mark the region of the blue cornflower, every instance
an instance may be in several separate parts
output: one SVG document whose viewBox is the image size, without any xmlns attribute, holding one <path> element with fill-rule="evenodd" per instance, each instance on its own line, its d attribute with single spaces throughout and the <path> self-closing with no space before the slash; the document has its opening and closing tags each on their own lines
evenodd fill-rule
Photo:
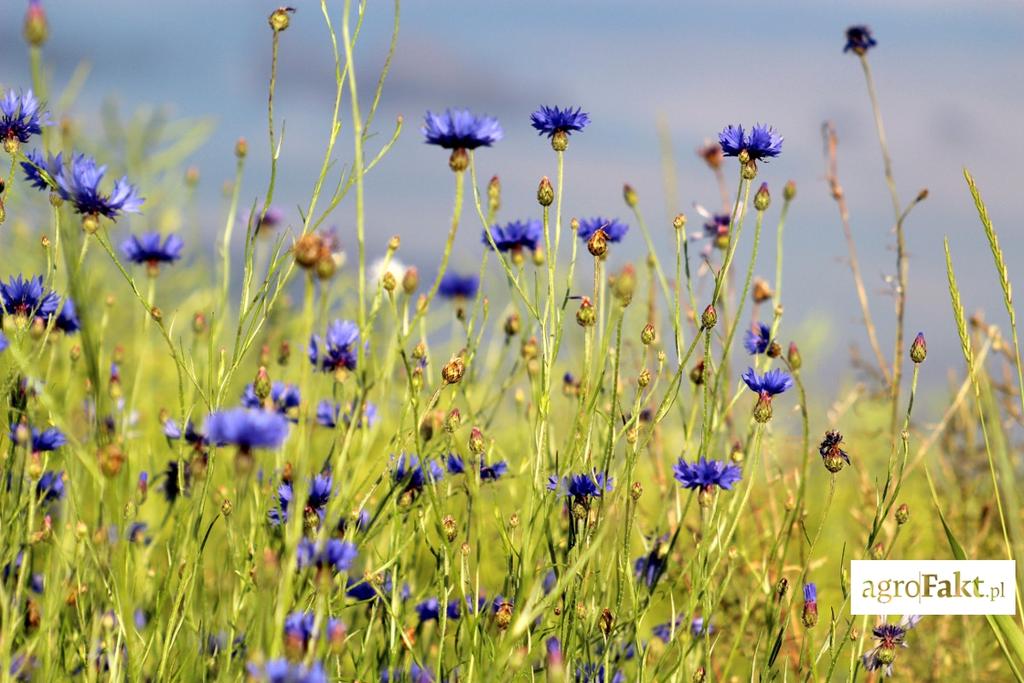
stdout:
<svg viewBox="0 0 1024 683">
<path fill-rule="evenodd" d="M 705 622 L 704 617 L 697 616 L 692 619 L 690 627 L 691 635 L 696 638 L 714 633 L 715 628 L 709 621 Z"/>
<path fill-rule="evenodd" d="M 579 225 L 578 234 L 579 238 L 585 242 L 589 240 L 598 229 L 603 230 L 606 236 L 607 241 L 614 243 L 620 242 L 629 230 L 629 226 L 616 218 L 610 219 L 606 219 L 602 217 L 594 217 L 580 220 Z"/>
<path fill-rule="evenodd" d="M 442 479 L 444 475 L 444 471 L 439 463 L 431 459 L 421 463 L 416 455 L 403 453 L 394 461 L 393 480 L 397 483 L 407 482 L 405 486 L 406 491 L 420 491 L 426 483 L 434 483 Z"/>
<path fill-rule="evenodd" d="M 175 440 L 184 438 L 187 443 L 200 450 L 204 448 L 207 442 L 205 434 L 196 430 L 191 420 L 186 422 L 184 433 L 176 422 L 169 417 L 163 424 L 163 430 L 164 434 L 168 439 Z"/>
<path fill-rule="evenodd" d="M 72 203 L 77 213 L 92 216 L 101 215 L 114 220 L 122 213 L 138 213 L 144 201 L 125 176 L 115 181 L 112 192 L 108 195 L 101 193 L 99 186 L 106 171 L 106 166 L 97 166 L 95 159 L 82 154 L 75 154 L 68 168 L 62 170 L 56 178 L 61 197 Z"/>
<path fill-rule="evenodd" d="M 301 401 L 300 391 L 297 386 L 275 381 L 271 385 L 270 403 L 275 411 L 286 416 L 293 422 L 297 422 L 296 414 Z M 246 386 L 241 399 L 242 405 L 247 408 L 262 409 L 264 405 L 256 394 L 254 385 L 250 383 Z"/>
<path fill-rule="evenodd" d="M 249 677 L 255 680 L 271 683 L 328 683 L 328 678 L 321 662 L 313 662 L 309 667 L 300 662 L 292 662 L 283 658 L 269 661 L 262 665 L 251 663 L 247 664 L 246 669 Z"/>
<path fill-rule="evenodd" d="M 690 464 L 681 458 L 673 468 L 675 479 L 686 489 L 699 489 L 707 493 L 715 486 L 729 491 L 733 484 L 741 480 L 742 474 L 740 467 L 735 465 L 716 460 L 708 460 L 702 456 L 696 463 Z"/>
<path fill-rule="evenodd" d="M 536 250 L 543 235 L 543 227 L 540 221 L 535 219 L 511 221 L 503 226 L 496 224 L 489 229 L 495 245 L 492 246 L 486 230 L 482 233 L 482 242 L 493 250 L 496 246 L 497 251 L 518 253 L 525 249 Z"/>
<path fill-rule="evenodd" d="M 39 660 L 33 656 L 27 656 L 23 654 L 17 654 L 11 661 L 8 671 L 12 678 L 20 683 L 27 683 L 32 681 L 35 672 L 39 667 Z"/>
<path fill-rule="evenodd" d="M 442 114 L 434 114 L 428 111 L 425 116 L 425 123 L 422 129 L 426 143 L 454 150 L 469 150 L 488 146 L 502 139 L 503 132 L 497 119 L 488 116 L 478 117 L 467 110 L 457 109 L 448 109 Z"/>
<path fill-rule="evenodd" d="M 462 457 L 451 452 L 446 459 L 446 466 L 449 473 L 453 475 L 457 474 L 461 474 L 465 472 L 465 464 Z"/>
<path fill-rule="evenodd" d="M 667 568 L 668 560 L 667 536 L 662 536 L 655 540 L 649 553 L 636 559 L 634 565 L 634 572 L 638 580 L 642 581 L 648 588 L 653 588 Z"/>
<path fill-rule="evenodd" d="M 575 474 L 563 477 L 560 482 L 555 475 L 549 476 L 548 490 L 557 491 L 570 497 L 573 501 L 587 505 L 592 497 L 602 497 L 604 492 L 613 490 L 613 479 L 606 478 L 604 474 L 595 470 L 591 473 Z"/>
<path fill-rule="evenodd" d="M 326 569 L 336 572 L 348 571 L 358 554 L 355 544 L 337 539 L 331 539 L 319 544 L 304 537 L 299 543 L 296 553 L 297 563 L 299 569 L 314 567 L 320 570 Z"/>
<path fill-rule="evenodd" d="M 503 460 L 488 464 L 481 460 L 480 465 L 480 477 L 482 481 L 495 481 L 499 479 L 508 472 L 508 467 L 507 462 Z"/>
<path fill-rule="evenodd" d="M 606 683 L 606 680 L 612 683 L 624 683 L 625 677 L 622 671 L 615 671 L 610 679 L 606 679 L 605 665 L 591 664 L 584 664 L 577 667 L 574 679 L 575 683 Z"/>
<path fill-rule="evenodd" d="M 61 153 L 44 157 L 42 153 L 37 150 L 31 150 L 25 155 L 28 160 L 20 163 L 26 180 L 36 189 L 48 191 L 57 189 L 57 178 L 63 170 L 63 158 Z M 40 170 L 44 171 L 49 178 L 44 177 Z"/>
<path fill-rule="evenodd" d="M 44 287 L 42 275 L 29 278 L 24 278 L 20 275 L 10 277 L 6 283 L 0 281 L 0 301 L 6 314 L 18 316 L 31 316 L 43 318 L 48 320 L 56 311 L 60 301 L 58 296 Z"/>
<path fill-rule="evenodd" d="M 144 522 L 134 522 L 129 527 L 126 533 L 126 539 L 131 543 L 144 543 L 148 545 L 151 539 L 145 535 L 149 525 Z"/>
<path fill-rule="evenodd" d="M 849 27 L 846 31 L 846 37 L 847 41 L 844 47 L 844 52 L 852 51 L 856 54 L 861 55 L 865 54 L 869 49 L 877 45 L 877 41 L 874 39 L 870 29 L 865 25 L 857 25 Z"/>
<path fill-rule="evenodd" d="M 674 622 L 667 622 L 657 625 L 652 628 L 652 635 L 666 643 L 671 642 L 673 634 L 679 632 L 683 618 L 680 616 L 675 619 Z"/>
<path fill-rule="evenodd" d="M 6 350 L 10 345 L 9 341 L 2 331 L 0 331 L 0 352 Z"/>
<path fill-rule="evenodd" d="M 64 434 L 58 428 L 50 428 L 42 430 L 32 427 L 25 436 L 29 437 L 32 452 L 37 453 L 53 451 L 66 444 L 67 440 Z M 12 441 L 19 442 L 21 428 L 27 426 L 19 423 L 11 425 L 10 437 Z"/>
<path fill-rule="evenodd" d="M 804 602 L 801 617 L 803 624 L 808 628 L 812 628 L 817 624 L 818 618 L 817 595 L 817 588 L 815 583 L 811 582 L 804 584 L 803 589 Z"/>
<path fill-rule="evenodd" d="M 71 298 L 65 298 L 62 306 L 55 320 L 54 326 L 66 334 L 71 334 L 78 331 L 81 327 L 74 302 Z"/>
<path fill-rule="evenodd" d="M 770 397 L 784 392 L 793 386 L 793 378 L 781 369 L 769 370 L 759 377 L 752 367 L 742 374 L 742 378 L 749 388 L 761 397 Z"/>
<path fill-rule="evenodd" d="M 462 275 L 449 271 L 442 278 L 439 284 L 438 292 L 442 297 L 450 299 L 470 299 L 476 296 L 480 284 L 478 276 L 472 274 Z"/>
<path fill-rule="evenodd" d="M 359 339 L 359 329 L 355 323 L 345 320 L 335 320 L 328 326 L 325 344 L 318 335 L 311 335 L 308 352 L 311 364 L 315 366 L 319 365 L 324 372 L 355 369 L 357 361 L 357 352 L 356 345 Z M 321 346 L 323 346 L 323 354 L 321 357 Z"/>
<path fill-rule="evenodd" d="M 745 151 L 751 160 L 756 161 L 769 158 L 776 157 L 781 153 L 783 138 L 770 126 L 759 124 L 755 124 L 749 132 L 745 132 L 741 125 L 728 125 L 719 135 L 719 142 L 725 156 L 738 156 Z"/>
<path fill-rule="evenodd" d="M 346 595 L 354 600 L 363 601 L 378 598 L 378 591 L 389 599 L 393 588 L 393 582 L 390 572 L 383 572 L 382 581 L 380 586 L 376 588 L 374 582 L 364 577 L 348 577 L 346 584 Z M 403 586 L 402 595 L 403 600 L 407 598 L 408 594 L 407 590 Z"/>
<path fill-rule="evenodd" d="M 340 416 L 346 426 L 350 425 L 355 407 L 354 402 L 350 403 L 348 411 L 342 416 L 341 411 L 341 404 L 324 399 L 318 403 L 316 418 L 318 423 L 323 426 L 332 429 L 336 427 Z M 378 422 L 379 417 L 376 405 L 372 403 L 367 402 L 363 404 L 362 417 L 357 427 L 372 427 Z"/>
<path fill-rule="evenodd" d="M 289 422 L 285 417 L 277 413 L 243 408 L 236 408 L 211 414 L 205 423 L 209 440 L 219 445 L 235 445 L 244 453 L 256 448 L 274 449 L 281 446 L 289 432 Z"/>
<path fill-rule="evenodd" d="M 729 240 L 729 230 L 731 222 L 731 216 L 727 213 L 717 213 L 709 215 L 703 226 L 704 233 L 703 236 L 712 240 L 715 246 L 720 249 L 724 249 L 728 246 Z M 696 238 L 700 238 L 699 233 Z"/>
<path fill-rule="evenodd" d="M 0 137 L 7 152 L 13 154 L 18 148 L 21 143 L 27 143 L 32 135 L 42 134 L 42 126 L 51 124 L 48 113 L 42 109 L 40 102 L 34 97 L 31 89 L 19 95 L 12 89 L 7 92 L 4 98 L 0 100 Z"/>
<path fill-rule="evenodd" d="M 45 471 L 36 484 L 36 495 L 41 505 L 53 503 L 63 499 L 65 492 L 65 484 L 63 478 L 63 471 Z"/>
<path fill-rule="evenodd" d="M 898 624 L 883 623 L 873 628 L 872 634 L 876 641 L 875 647 L 862 655 L 862 662 L 866 670 L 873 671 L 884 668 L 884 675 L 892 677 L 893 671 L 892 665 L 896 655 L 896 649 L 908 647 L 905 641 L 907 632 L 916 626 L 921 616 L 905 616 Z"/>
<path fill-rule="evenodd" d="M 333 480 L 329 473 L 321 473 L 311 479 L 304 511 L 316 514 L 322 522 L 326 514 L 326 507 L 332 495 Z M 289 518 L 289 511 L 294 495 L 294 487 L 290 481 L 285 481 L 278 486 L 278 506 L 268 512 L 268 519 L 273 526 L 278 526 L 287 522 Z"/>
<path fill-rule="evenodd" d="M 558 133 L 570 134 L 577 131 L 582 131 L 590 122 L 589 115 L 577 107 L 574 111 L 571 106 L 566 108 L 542 106 L 530 115 L 531 125 L 542 135 L 547 134 L 550 139 Z"/>
<path fill-rule="evenodd" d="M 748 353 L 755 355 L 765 353 L 771 344 L 771 330 L 769 326 L 763 322 L 752 325 L 752 328 L 747 330 L 744 342 L 744 346 Z"/>
<path fill-rule="evenodd" d="M 140 236 L 133 235 L 127 238 L 120 246 L 122 254 L 130 261 L 136 264 L 146 264 L 150 270 L 151 274 L 156 274 L 161 263 L 172 263 L 180 259 L 184 243 L 178 235 L 171 233 L 161 242 L 162 237 L 159 232 L 148 232 Z"/>
</svg>

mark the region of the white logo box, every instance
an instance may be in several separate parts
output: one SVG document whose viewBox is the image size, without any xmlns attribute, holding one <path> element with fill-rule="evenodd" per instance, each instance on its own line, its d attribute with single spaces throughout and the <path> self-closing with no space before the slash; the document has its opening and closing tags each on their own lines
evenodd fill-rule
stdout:
<svg viewBox="0 0 1024 683">
<path fill-rule="evenodd" d="M 1016 585 L 1015 562 L 1010 560 L 853 560 L 851 564 L 851 615 L 1014 615 L 1016 603 Z"/>
</svg>

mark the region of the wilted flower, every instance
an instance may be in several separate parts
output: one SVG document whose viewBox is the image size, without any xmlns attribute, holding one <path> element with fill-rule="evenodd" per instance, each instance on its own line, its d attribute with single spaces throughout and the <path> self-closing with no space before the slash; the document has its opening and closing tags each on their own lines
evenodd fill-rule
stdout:
<svg viewBox="0 0 1024 683">
<path fill-rule="evenodd" d="M 840 447 L 844 437 L 836 430 L 826 432 L 819 448 L 819 452 L 827 469 L 831 472 L 835 473 L 841 470 L 844 462 L 849 465 L 851 462 L 848 453 Z"/>
<path fill-rule="evenodd" d="M 849 27 L 846 31 L 846 43 L 843 50 L 845 52 L 852 51 L 859 55 L 863 55 L 871 48 L 877 45 L 877 41 L 874 39 L 870 29 L 865 25 L 857 25 Z"/>
</svg>

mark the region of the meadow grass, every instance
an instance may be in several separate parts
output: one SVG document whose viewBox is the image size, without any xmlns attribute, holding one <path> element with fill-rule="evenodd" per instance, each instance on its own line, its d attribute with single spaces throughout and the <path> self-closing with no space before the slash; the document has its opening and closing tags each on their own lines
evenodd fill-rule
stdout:
<svg viewBox="0 0 1024 683">
<path fill-rule="evenodd" d="M 549 134 L 551 177 L 538 181 L 536 220 L 503 215 L 500 181 L 478 176 L 477 159 L 501 138 L 498 122 L 459 111 L 426 115 L 425 139 L 438 145 L 438 172 L 452 177 L 451 220 L 434 277 L 398 265 L 403 246 L 367 228 L 364 187 L 403 136 L 403 123 L 377 120 L 398 35 L 401 5 L 322 1 L 321 16 L 335 63 L 335 92 L 320 173 L 304 205 L 282 212 L 275 206 L 276 164 L 289 136 L 274 112 L 278 53 L 288 49 L 289 8 L 270 15 L 267 144 L 239 140 L 221 228 L 183 246 L 166 240 L 193 212 L 198 174 L 185 165 L 210 134 L 210 123 L 104 113 L 105 140 L 62 117 L 82 81 L 56 94 L 47 79 L 45 10 L 31 2 L 24 27 L 32 68 L 11 94 L 22 106 L 0 122 L 10 166 L 2 189 L 3 311 L 4 494 L 0 496 L 0 658 L 3 680 L 588 681 L 874 680 L 887 672 L 907 680 L 1024 681 L 1022 610 L 1015 617 L 932 617 L 901 623 L 908 649 L 877 642 L 872 630 L 887 619 L 850 615 L 850 559 L 1016 558 L 1023 544 L 1014 433 L 1024 415 L 1024 384 L 1009 269 L 978 186 L 964 171 L 1004 296 L 1005 325 L 967 318 L 947 244 L 949 299 L 965 359 L 934 422 L 915 415 L 919 377 L 930 372 L 925 339 L 904 329 L 910 271 L 903 230 L 927 191 L 906 197 L 896 183 L 869 61 L 871 32 L 851 27 L 847 47 L 863 68 L 893 210 L 891 227 L 896 242 L 892 309 L 871 300 L 863 278 L 837 161 L 841 150 L 832 124 L 824 126 L 826 186 L 834 199 L 870 353 L 856 364 L 857 381 L 830 394 L 808 395 L 804 375 L 823 366 L 814 344 L 788 338 L 783 291 L 785 228 L 798 188 L 771 173 L 783 143 L 770 128 L 729 129 L 699 153 L 721 188 L 722 206 L 709 216 L 648 219 L 641 190 L 623 187 L 628 222 L 571 216 L 561 197 L 574 181 L 573 146 L 585 143 L 587 116 L 578 109 L 538 109 L 533 127 Z M 393 36 L 371 92 L 357 88 L 357 47 L 365 12 L 394 12 Z M 479 270 L 456 277 L 448 267 L 457 233 L 481 234 Z M 133 196 L 99 180 L 80 151 L 93 155 L 145 197 L 142 218 L 130 218 Z M 247 160 L 260 153 L 272 160 L 260 200 L 241 195 Z M 31 87 L 56 123 L 19 137 L 13 125 L 31 128 L 24 93 Z M 644 260 L 626 264 L 619 240 L 644 244 Z M 664 153 L 665 187 L 677 195 L 675 160 Z M 880 338 L 874 321 L 884 315 L 895 321 L 892 343 Z M 129 223 L 163 235 L 130 243 Z M 658 253 L 652 234 L 673 235 L 674 252 Z M 767 264 L 758 248 L 774 240 L 776 261 Z M 356 246 L 343 259 L 337 239 Z"/>
</svg>

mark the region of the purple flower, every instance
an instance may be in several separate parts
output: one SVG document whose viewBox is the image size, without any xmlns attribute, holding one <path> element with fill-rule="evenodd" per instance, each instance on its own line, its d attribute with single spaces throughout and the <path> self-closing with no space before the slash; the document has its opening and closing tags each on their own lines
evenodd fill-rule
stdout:
<svg viewBox="0 0 1024 683">
<path fill-rule="evenodd" d="M 297 422 L 295 414 L 301 402 L 300 392 L 297 386 L 276 381 L 272 383 L 269 399 L 272 407 L 277 413 L 287 416 L 293 422 Z M 247 408 L 260 409 L 265 407 L 256 394 L 253 383 L 245 387 L 241 400 L 242 405 Z"/>
<path fill-rule="evenodd" d="M 2 331 L 0 331 L 0 352 L 6 350 L 10 345 L 9 341 Z"/>
<path fill-rule="evenodd" d="M 745 349 L 752 355 L 762 354 L 766 352 L 771 343 L 771 331 L 769 326 L 762 322 L 752 326 L 752 328 L 747 330 L 744 342 Z"/>
<path fill-rule="evenodd" d="M 478 276 L 472 274 L 462 275 L 449 271 L 442 278 L 440 282 L 438 292 L 442 297 L 450 299 L 470 299 L 476 296 L 480 284 Z"/>
<path fill-rule="evenodd" d="M 708 460 L 702 456 L 695 464 L 686 463 L 681 457 L 674 467 L 674 477 L 684 488 L 708 491 L 715 486 L 725 490 L 730 490 L 733 484 L 741 480 L 742 474 L 740 467 L 735 465 L 716 460 Z"/>
<path fill-rule="evenodd" d="M 594 469 L 591 473 L 575 474 L 563 477 L 560 482 L 555 475 L 549 476 L 548 490 L 559 492 L 570 497 L 574 503 L 589 504 L 590 498 L 603 496 L 604 492 L 613 490 L 613 482 L 611 478 L 606 478 L 604 474 Z"/>
<path fill-rule="evenodd" d="M 65 485 L 63 477 L 63 471 L 45 471 L 36 484 L 36 495 L 41 506 L 56 502 L 64 498 L 65 494 Z"/>
<path fill-rule="evenodd" d="M 182 239 L 175 234 L 169 234 L 161 243 L 162 235 L 157 232 L 149 232 L 139 236 L 131 235 L 120 246 L 122 254 L 130 261 L 137 264 L 144 264 L 154 267 L 161 263 L 172 263 L 180 259 L 184 244 Z"/>
<path fill-rule="evenodd" d="M 602 229 L 605 233 L 609 242 L 615 243 L 620 242 L 629 230 L 629 226 L 616 218 L 610 219 L 606 219 L 602 217 L 593 217 L 580 220 L 578 234 L 579 238 L 585 242 L 589 240 L 598 229 Z"/>
<path fill-rule="evenodd" d="M 19 275 L 10 277 L 6 283 L 0 281 L 0 300 L 5 314 L 26 317 L 32 316 L 47 319 L 55 313 L 60 302 L 59 297 L 54 293 L 47 290 L 43 284 L 43 279 L 42 275 L 26 279 Z"/>
<path fill-rule="evenodd" d="M 304 510 L 316 514 L 322 522 L 326 514 L 326 507 L 332 495 L 333 481 L 330 473 L 321 473 L 310 480 L 309 489 Z M 268 518 L 272 526 L 278 526 L 288 521 L 291 503 L 294 497 L 294 487 L 290 481 L 285 481 L 278 486 L 278 506 L 268 512 Z"/>
<path fill-rule="evenodd" d="M 269 661 L 262 665 L 254 663 L 247 664 L 246 669 L 248 676 L 252 679 L 269 683 L 328 683 L 328 679 L 322 664 L 318 662 L 314 662 L 308 667 L 300 662 L 293 662 L 283 658 Z"/>
<path fill-rule="evenodd" d="M 895 658 L 897 648 L 904 648 L 908 647 L 905 641 L 906 635 L 909 630 L 915 627 L 920 620 L 920 616 L 906 616 L 898 624 L 888 623 L 883 623 L 873 628 L 872 634 L 876 642 L 875 647 L 862 655 L 862 663 L 868 671 L 883 669 L 883 674 L 887 676 L 893 676 L 893 669 L 892 664 Z"/>
<path fill-rule="evenodd" d="M 304 537 L 299 543 L 296 553 L 297 563 L 299 569 L 314 567 L 321 570 L 326 569 L 336 572 L 348 571 L 358 554 L 355 544 L 337 539 L 330 539 L 319 544 Z"/>
<path fill-rule="evenodd" d="M 531 125 L 542 135 L 547 134 L 549 138 L 560 132 L 569 134 L 576 131 L 581 131 L 591 122 L 588 113 L 583 113 L 580 106 L 575 109 L 571 107 L 563 108 L 542 106 L 531 114 Z"/>
<path fill-rule="evenodd" d="M 643 582 L 648 588 L 653 589 L 660 577 L 667 569 L 668 559 L 667 536 L 662 536 L 655 540 L 649 553 L 636 559 L 634 563 L 634 572 L 637 579 Z"/>
<path fill-rule="evenodd" d="M 349 404 L 349 410 L 341 416 L 341 404 L 324 399 L 318 403 L 316 419 L 320 425 L 332 429 L 336 427 L 340 416 L 346 426 L 350 424 L 355 407 L 354 402 Z M 362 418 L 357 426 L 362 427 L 373 427 L 379 419 L 377 408 L 373 403 L 363 403 Z"/>
<path fill-rule="evenodd" d="M 51 125 L 47 111 L 42 110 L 40 102 L 34 97 L 31 89 L 19 95 L 12 88 L 0 101 L 0 137 L 6 150 L 10 152 L 16 151 L 19 144 L 28 142 L 32 135 L 39 135 L 42 131 L 42 126 Z"/>
<path fill-rule="evenodd" d="M 325 344 L 318 335 L 311 335 L 308 352 L 311 364 L 315 366 L 319 365 L 323 372 L 336 371 L 341 369 L 350 370 L 355 369 L 357 362 L 357 353 L 356 344 L 359 339 L 359 329 L 355 323 L 345 320 L 335 320 L 328 326 Z M 323 348 L 321 356 L 321 345 Z"/>
<path fill-rule="evenodd" d="M 494 242 L 493 248 L 486 230 L 482 233 L 482 240 L 485 245 L 500 252 L 519 251 L 525 248 L 532 250 L 536 250 L 543 235 L 543 227 L 540 221 L 535 219 L 522 221 L 518 220 L 510 222 L 503 226 L 495 225 L 489 229 Z"/>
<path fill-rule="evenodd" d="M 787 373 L 780 369 L 774 369 L 766 372 L 759 377 L 752 367 L 742 374 L 742 378 L 749 388 L 760 396 L 770 397 L 784 392 L 793 386 L 793 379 Z"/>
<path fill-rule="evenodd" d="M 20 163 L 26 180 L 36 189 L 48 191 L 57 189 L 57 179 L 63 168 L 63 161 L 62 154 L 44 156 L 37 150 L 31 150 L 25 155 L 28 160 Z M 49 178 L 44 177 L 42 170 Z"/>
<path fill-rule="evenodd" d="M 71 334 L 78 331 L 81 327 L 74 302 L 71 298 L 66 298 L 55 320 L 54 326 L 66 334 Z"/>
<path fill-rule="evenodd" d="M 870 29 L 865 25 L 857 25 L 849 27 L 846 31 L 846 43 L 843 50 L 845 52 L 852 51 L 859 55 L 863 55 L 871 48 L 877 45 L 877 41 L 874 39 Z"/>
<path fill-rule="evenodd" d="M 257 448 L 275 449 L 281 446 L 289 432 L 289 422 L 285 417 L 277 413 L 243 408 L 236 408 L 214 413 L 209 416 L 206 423 L 208 437 L 211 442 L 220 445 L 234 445 L 244 452 Z"/>
<path fill-rule="evenodd" d="M 503 132 L 496 118 L 484 116 L 479 118 L 467 110 L 457 109 L 449 109 L 441 114 L 426 113 L 423 131 L 425 141 L 429 144 L 437 145 L 447 149 L 460 149 L 471 150 L 482 146 L 487 147 L 502 139 Z"/>
<path fill-rule="evenodd" d="M 426 483 L 434 483 L 441 480 L 444 475 L 444 470 L 436 461 L 429 459 L 421 464 L 419 459 L 416 455 L 402 453 L 396 461 L 392 475 L 396 485 L 405 482 L 405 491 L 420 491 Z"/>
<path fill-rule="evenodd" d="M 106 166 L 97 166 L 95 159 L 82 154 L 75 154 L 69 167 L 61 170 L 56 177 L 59 193 L 64 200 L 72 203 L 77 213 L 87 215 L 101 215 L 114 220 L 122 213 L 138 213 L 144 201 L 124 175 L 116 181 L 110 194 L 101 193 L 99 186 L 106 171 Z"/>
<path fill-rule="evenodd" d="M 748 134 L 741 125 L 728 125 L 719 135 L 719 141 L 725 156 L 735 157 L 746 151 L 750 159 L 755 161 L 775 157 L 781 153 L 783 138 L 770 126 L 759 124 L 755 124 Z"/>
</svg>

